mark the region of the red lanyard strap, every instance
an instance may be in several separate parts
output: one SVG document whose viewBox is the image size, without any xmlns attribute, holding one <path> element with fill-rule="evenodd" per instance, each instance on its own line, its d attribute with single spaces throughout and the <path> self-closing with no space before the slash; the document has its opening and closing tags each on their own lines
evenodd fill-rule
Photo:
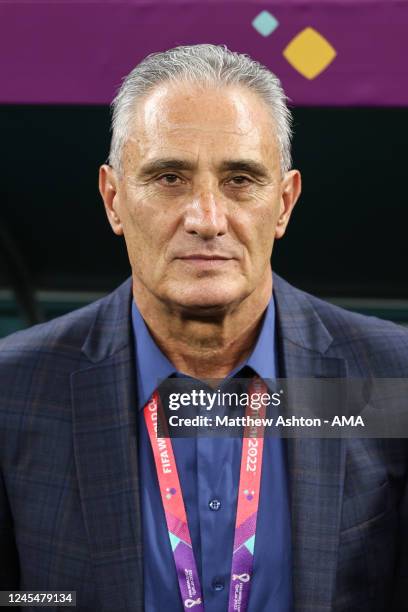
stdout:
<svg viewBox="0 0 408 612">
<path fill-rule="evenodd" d="M 229 595 L 228 612 L 246 612 L 248 605 L 253 568 L 253 560 L 262 468 L 264 424 L 262 420 L 265 416 L 265 406 L 259 402 L 260 394 L 267 392 L 266 384 L 256 376 L 251 382 L 249 389 L 250 401 L 245 413 L 245 417 L 260 418 L 260 426 L 245 426 L 243 438 L 236 519 Z M 194 555 L 185 506 L 171 440 L 169 437 L 157 437 L 160 401 L 157 390 L 144 408 L 144 416 L 152 447 L 169 537 L 175 563 L 184 610 L 204 611 L 203 595 Z M 253 402 L 256 394 L 257 401 Z"/>
</svg>

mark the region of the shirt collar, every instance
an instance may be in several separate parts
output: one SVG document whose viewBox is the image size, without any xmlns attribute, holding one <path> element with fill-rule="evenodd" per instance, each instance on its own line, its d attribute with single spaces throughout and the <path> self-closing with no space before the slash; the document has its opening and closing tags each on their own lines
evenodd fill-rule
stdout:
<svg viewBox="0 0 408 612">
<path fill-rule="evenodd" d="M 178 371 L 160 349 L 152 337 L 134 301 L 132 303 L 132 321 L 135 343 L 136 366 L 137 378 L 138 400 L 139 410 L 145 405 L 160 382 Z"/>
<path fill-rule="evenodd" d="M 254 348 L 247 360 L 246 365 L 252 368 L 258 376 L 265 380 L 277 378 L 277 354 L 276 345 L 275 322 L 275 308 L 274 299 L 272 296 L 266 310 L 262 324 L 261 330 Z"/>
<path fill-rule="evenodd" d="M 145 405 L 160 382 L 172 375 L 180 374 L 175 367 L 164 354 L 153 339 L 134 301 L 132 301 L 132 323 L 135 345 L 138 403 L 140 410 Z M 238 366 L 230 373 L 229 377 L 235 376 L 245 367 L 249 367 L 260 377 L 267 382 L 276 378 L 277 370 L 277 359 L 275 325 L 275 306 L 273 296 L 268 305 L 263 318 L 262 325 L 255 347 L 246 361 Z"/>
</svg>

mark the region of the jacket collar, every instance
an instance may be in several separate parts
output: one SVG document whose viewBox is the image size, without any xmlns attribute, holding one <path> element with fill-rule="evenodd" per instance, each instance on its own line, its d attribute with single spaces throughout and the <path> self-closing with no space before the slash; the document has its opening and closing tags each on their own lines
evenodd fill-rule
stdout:
<svg viewBox="0 0 408 612">
<path fill-rule="evenodd" d="M 281 338 L 293 344 L 308 350 L 324 354 L 331 345 L 333 338 L 329 332 L 309 300 L 307 294 L 295 288 L 275 273 L 273 275 L 273 290 L 277 309 L 278 325 Z"/>
</svg>

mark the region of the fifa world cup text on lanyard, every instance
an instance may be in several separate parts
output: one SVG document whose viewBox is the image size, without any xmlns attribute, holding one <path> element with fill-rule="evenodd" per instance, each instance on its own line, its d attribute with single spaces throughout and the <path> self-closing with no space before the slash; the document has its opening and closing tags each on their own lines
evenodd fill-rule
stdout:
<svg viewBox="0 0 408 612">
<path fill-rule="evenodd" d="M 184 611 L 193 608 L 196 612 L 205 610 L 202 591 L 192 546 L 185 507 L 171 441 L 170 437 L 157 437 L 158 418 L 161 411 L 159 395 L 156 391 L 144 407 L 144 415 L 152 447 L 159 484 L 179 585 Z M 264 435 L 264 425 L 257 427 L 245 427 L 243 439 L 235 530 L 229 595 L 228 612 L 246 612 L 249 600 L 253 566 L 253 558 L 260 491 Z M 261 393 L 267 392 L 266 384 L 258 377 L 254 377 L 249 386 L 250 401 L 244 416 L 263 419 L 265 415 L 265 405 L 257 403 L 255 409 L 253 398 L 256 393 L 258 401 Z"/>
</svg>

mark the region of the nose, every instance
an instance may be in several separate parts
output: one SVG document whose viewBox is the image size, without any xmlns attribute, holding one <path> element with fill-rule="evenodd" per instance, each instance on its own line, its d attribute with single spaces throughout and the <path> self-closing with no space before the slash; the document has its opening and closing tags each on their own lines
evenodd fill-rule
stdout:
<svg viewBox="0 0 408 612">
<path fill-rule="evenodd" d="M 188 233 L 197 235 L 204 239 L 209 239 L 223 235 L 227 232 L 227 221 L 225 205 L 221 197 L 215 195 L 213 191 L 208 189 L 197 194 L 191 202 L 186 207 L 184 218 L 184 228 Z"/>
</svg>

